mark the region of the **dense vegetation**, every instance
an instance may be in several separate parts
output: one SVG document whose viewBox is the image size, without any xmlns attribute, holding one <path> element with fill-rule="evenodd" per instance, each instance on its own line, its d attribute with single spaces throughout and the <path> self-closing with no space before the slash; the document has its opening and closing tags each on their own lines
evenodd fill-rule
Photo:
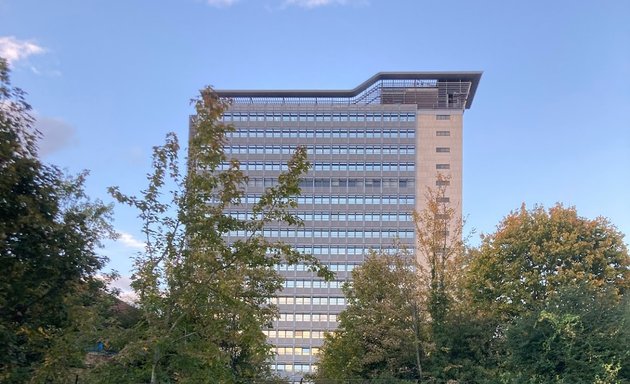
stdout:
<svg viewBox="0 0 630 384">
<path fill-rule="evenodd" d="M 83 346 L 104 327 L 108 327 L 110 300 L 105 287 L 106 278 L 96 278 L 106 260 L 96 253 L 101 239 L 113 234 L 109 223 L 111 208 L 98 201 L 92 201 L 83 193 L 83 185 L 86 175 L 68 176 L 56 167 L 42 163 L 37 157 L 37 141 L 40 133 L 34 130 L 30 109 L 21 90 L 10 85 L 7 61 L 0 58 L 0 339 L 0 383 L 40 382 L 46 380 L 66 381 L 72 368 L 80 366 L 85 354 Z"/>
<path fill-rule="evenodd" d="M 407 261 L 408 268 L 401 267 L 402 258 L 374 255 L 353 272 L 353 284 L 344 287 L 350 304 L 340 317 L 339 329 L 326 338 L 315 383 L 343 383 L 349 380 L 383 383 L 426 382 L 451 383 L 630 383 L 630 303 L 628 294 L 630 271 L 630 259 L 621 233 L 603 218 L 591 220 L 579 217 L 575 209 L 557 205 L 547 210 L 539 206 L 529 210 L 523 207 L 504 218 L 495 233 L 485 236 L 477 249 L 464 250 L 457 242 L 445 240 L 442 232 L 436 231 L 420 245 L 420 265 Z M 428 211 L 418 216 L 424 228 L 444 227 L 444 223 L 427 222 L 449 219 L 441 207 L 429 204 Z M 420 284 L 408 284 L 415 276 L 421 280 Z M 419 313 L 415 311 L 415 300 L 419 300 Z M 444 270 L 447 274 L 443 282 L 439 277 Z"/>
</svg>

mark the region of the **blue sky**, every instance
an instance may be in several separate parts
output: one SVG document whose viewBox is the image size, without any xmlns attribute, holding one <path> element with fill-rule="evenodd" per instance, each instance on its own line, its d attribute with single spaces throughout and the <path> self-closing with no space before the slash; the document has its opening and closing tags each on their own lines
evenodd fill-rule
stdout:
<svg viewBox="0 0 630 384">
<path fill-rule="evenodd" d="M 110 201 L 105 189 L 118 184 L 123 191 L 135 192 L 144 186 L 144 175 L 149 171 L 151 146 L 162 143 L 165 134 L 173 130 L 186 140 L 190 98 L 205 85 L 231 89 L 349 89 L 380 71 L 425 71 L 484 70 L 472 108 L 465 113 L 464 158 L 464 211 L 477 232 L 492 232 L 501 218 L 524 203 L 549 206 L 557 202 L 574 205 L 584 217 L 606 216 L 626 234 L 630 234 L 630 45 L 629 0 L 576 1 L 270 0 L 213 0 L 59 1 L 0 0 L 0 52 L 11 59 L 13 83 L 27 91 L 45 137 L 40 149 L 45 160 L 74 171 L 91 169 L 88 194 Z M 134 210 L 117 206 L 115 227 L 126 236 L 105 248 L 113 266 L 127 275 L 140 235 Z"/>
</svg>

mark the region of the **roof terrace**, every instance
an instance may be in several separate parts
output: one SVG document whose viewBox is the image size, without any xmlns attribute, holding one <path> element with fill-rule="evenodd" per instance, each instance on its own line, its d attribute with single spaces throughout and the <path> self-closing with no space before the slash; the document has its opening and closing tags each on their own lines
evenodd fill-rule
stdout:
<svg viewBox="0 0 630 384">
<path fill-rule="evenodd" d="M 221 97 L 232 99 L 234 104 L 321 104 L 325 105 L 390 104 L 416 104 L 419 109 L 470 109 L 482 72 L 382 72 L 375 75 L 352 90 L 216 90 L 217 94 Z"/>
</svg>

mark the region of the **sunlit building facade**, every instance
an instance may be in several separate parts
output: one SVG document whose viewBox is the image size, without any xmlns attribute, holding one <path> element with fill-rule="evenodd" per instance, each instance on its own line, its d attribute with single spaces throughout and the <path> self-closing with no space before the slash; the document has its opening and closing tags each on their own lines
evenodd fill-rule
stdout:
<svg viewBox="0 0 630 384">
<path fill-rule="evenodd" d="M 224 118 L 225 122 L 233 124 L 237 130 L 230 135 L 226 152 L 241 161 L 241 168 L 249 177 L 244 206 L 234 209 L 233 215 L 246 218 L 250 207 L 267 187 L 274 184 L 297 146 L 306 146 L 312 169 L 301 182 L 302 192 L 296 212 L 306 225 L 299 228 L 269 226 L 264 235 L 291 243 L 300 251 L 316 255 L 336 273 L 335 281 L 326 282 L 307 271 L 304 265 L 279 265 L 278 269 L 286 278 L 285 286 L 277 299 L 280 315 L 273 328 L 265 331 L 277 354 L 272 368 L 298 382 L 303 375 L 316 370 L 317 356 L 325 332 L 336 328 L 337 317 L 347 304 L 340 286 L 351 277 L 352 270 L 363 261 L 370 249 L 396 252 L 400 246 L 414 249 L 414 226 L 410 213 L 423 208 L 423 197 L 427 187 L 435 187 L 437 173 L 448 175 L 447 198 L 461 218 L 462 174 L 462 115 L 470 107 L 481 76 L 481 72 L 393 72 L 379 73 L 352 90 L 285 91 L 269 90 L 219 90 L 219 96 L 233 100 Z"/>
</svg>

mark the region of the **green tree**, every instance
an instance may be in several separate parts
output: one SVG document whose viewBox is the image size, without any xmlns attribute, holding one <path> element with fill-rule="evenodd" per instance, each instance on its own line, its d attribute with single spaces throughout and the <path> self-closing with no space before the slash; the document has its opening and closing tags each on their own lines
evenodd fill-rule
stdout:
<svg viewBox="0 0 630 384">
<path fill-rule="evenodd" d="M 426 297 L 427 308 L 435 332 L 439 334 L 439 328 L 445 320 L 455 289 L 458 263 L 462 257 L 465 247 L 465 239 L 463 235 L 463 224 L 460 217 L 456 217 L 456 210 L 447 199 L 446 182 L 448 178 L 438 173 L 436 177 L 438 188 L 426 188 L 424 199 L 425 205 L 424 209 L 413 214 L 416 230 L 416 254 L 420 267 L 420 274 L 423 280 L 422 289 Z"/>
<path fill-rule="evenodd" d="M 461 263 L 465 248 L 462 219 L 456 216 L 456 210 L 446 200 L 446 177 L 438 174 L 436 180 L 441 181 L 438 188 L 428 188 L 425 194 L 424 209 L 413 214 L 416 227 L 416 240 L 415 255 L 417 262 L 410 263 L 411 255 L 402 255 L 406 267 L 390 267 L 402 262 L 399 256 L 393 258 L 385 256 L 367 261 L 358 271 L 352 286 L 346 293 L 350 300 L 357 298 L 342 314 L 339 330 L 327 337 L 321 359 L 317 376 L 322 384 L 332 379 L 341 380 L 354 378 L 387 380 L 392 379 L 446 380 L 459 378 L 464 367 L 470 368 L 477 364 L 465 349 L 467 338 L 475 334 L 478 325 L 466 329 L 461 325 L 468 319 L 461 309 L 466 307 L 460 304 L 460 287 Z M 375 362 L 387 361 L 387 365 L 375 364 L 372 368 L 365 361 L 373 355 L 365 351 L 377 351 Z M 404 340 L 398 350 L 387 342 L 398 337 Z M 375 337 L 365 338 L 369 333 L 374 333 Z M 387 297 L 382 304 L 379 297 Z M 399 310 L 397 316 L 391 313 Z"/>
<path fill-rule="evenodd" d="M 454 362 L 453 349 L 461 347 L 460 343 L 453 343 L 455 337 L 463 331 L 460 321 L 461 313 L 455 310 L 458 309 L 460 283 L 462 272 L 461 264 L 465 253 L 465 244 L 468 237 L 463 234 L 463 222 L 456 210 L 448 200 L 446 187 L 449 178 L 439 173 L 436 177 L 437 188 L 427 188 L 424 197 L 424 208 L 413 215 L 416 228 L 416 255 L 419 266 L 420 285 L 418 289 L 422 298 L 422 306 L 427 315 L 423 337 L 426 376 L 434 379 L 445 380 L 457 378 L 458 364 Z"/>
<path fill-rule="evenodd" d="M 23 91 L 10 85 L 7 62 L 0 58 L 0 175 L 0 263 L 2 270 L 0 277 L 0 381 L 7 383 L 20 383 L 41 375 L 47 376 L 54 371 L 59 376 L 73 365 L 80 364 L 80 359 L 56 358 L 52 355 L 53 347 L 58 346 L 76 324 L 73 314 L 82 307 L 88 308 L 105 285 L 95 277 L 106 260 L 96 252 L 102 238 L 113 234 L 109 222 L 111 210 L 99 201 L 93 202 L 85 195 L 83 188 L 86 172 L 74 177 L 67 176 L 56 167 L 44 164 L 37 157 L 37 141 L 40 135 L 33 127 L 34 120 Z M 76 356 L 84 346 L 72 343 L 66 350 Z"/>
<path fill-rule="evenodd" d="M 298 148 L 288 164 L 288 171 L 280 175 L 278 185 L 268 189 L 253 207 L 251 220 L 240 220 L 230 215 L 229 211 L 241 209 L 247 179 L 241 171 L 237 160 L 228 158 L 224 150 L 226 134 L 234 128 L 219 121 L 228 104 L 207 87 L 194 102 L 197 115 L 192 117 L 187 166 L 180 166 L 178 159 L 180 147 L 176 135 L 168 134 L 165 145 L 154 148 L 152 173 L 148 174 L 148 186 L 139 197 L 126 195 L 115 188 L 111 188 L 112 195 L 121 202 L 137 208 L 143 224 L 146 247 L 135 260 L 132 286 L 137 294 L 142 319 L 133 338 L 111 362 L 98 368 L 92 378 L 96 382 L 123 382 L 242 383 L 271 378 L 268 362 L 272 355 L 261 328 L 271 325 L 278 311 L 268 302 L 282 286 L 282 278 L 275 269 L 275 264 L 304 262 L 325 278 L 331 275 L 313 256 L 301 254 L 282 242 L 270 241 L 262 236 L 262 229 L 274 225 L 301 225 L 300 220 L 289 211 L 297 206 L 296 198 L 300 194 L 299 179 L 309 168 L 305 148 Z"/>
<path fill-rule="evenodd" d="M 514 324 L 508 328 L 506 336 L 507 356 L 504 377 L 509 382 L 540 383 L 617 383 L 630 381 L 630 303 L 626 295 L 621 301 L 612 292 L 601 292 L 585 285 L 576 285 L 560 289 L 558 293 L 549 299 L 545 305 L 515 320 Z"/>
<path fill-rule="evenodd" d="M 630 259 L 621 233 L 604 218 L 588 219 L 578 216 L 576 209 L 557 205 L 548 210 L 538 206 L 528 211 L 524 206 L 518 211 L 510 213 L 500 224 L 496 232 L 483 238 L 481 246 L 471 254 L 465 265 L 466 276 L 465 301 L 469 312 L 482 326 L 478 328 L 475 337 L 483 348 L 476 350 L 474 355 L 486 372 L 494 371 L 497 377 L 503 377 L 506 382 L 582 382 L 585 377 L 613 380 L 625 363 L 616 340 L 619 335 L 615 333 L 627 320 L 620 320 L 619 311 L 627 311 L 627 292 L 630 274 Z M 610 315 L 607 321 L 597 317 L 604 314 Z M 493 364 L 499 364 L 499 370 L 494 369 Z M 588 371 L 591 376 L 581 376 Z"/>
<path fill-rule="evenodd" d="M 521 209 L 508 215 L 500 224 L 496 232 L 483 238 L 481 246 L 474 254 L 470 261 L 467 286 L 475 303 L 492 311 L 503 320 L 508 320 L 520 314 L 529 312 L 542 305 L 559 290 L 584 283 L 587 287 L 621 295 L 625 293 L 630 285 L 630 258 L 621 233 L 604 218 L 600 217 L 590 220 L 579 216 L 574 208 L 566 208 L 559 204 L 547 210 L 540 206 L 528 211 L 524 205 Z"/>
<path fill-rule="evenodd" d="M 420 379 L 422 372 L 417 357 L 419 345 L 417 330 L 420 321 L 418 309 L 420 299 L 418 293 L 418 276 L 415 270 L 415 264 L 410 255 L 383 255 L 371 254 L 360 267 L 354 269 L 352 273 L 352 283 L 345 284 L 343 289 L 348 301 L 348 306 L 339 316 L 338 330 L 326 335 L 324 345 L 320 353 L 320 360 L 315 382 L 324 384 L 343 383 L 353 380 L 359 380 L 389 383 Z"/>
</svg>

